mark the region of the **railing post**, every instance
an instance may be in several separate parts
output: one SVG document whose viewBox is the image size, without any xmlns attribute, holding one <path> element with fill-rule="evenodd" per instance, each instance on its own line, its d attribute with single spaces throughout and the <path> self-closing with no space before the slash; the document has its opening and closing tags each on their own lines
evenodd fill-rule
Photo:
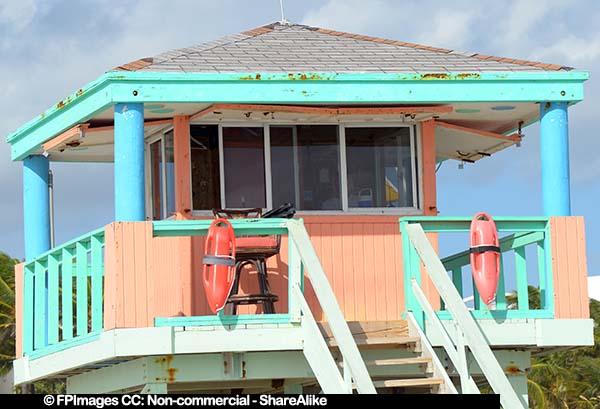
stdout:
<svg viewBox="0 0 600 409">
<path fill-rule="evenodd" d="M 416 321 L 422 330 L 425 330 L 425 319 L 423 310 L 416 299 L 412 289 L 412 278 L 420 285 L 421 281 L 420 270 L 420 261 L 415 249 L 410 242 L 407 230 L 408 222 L 400 220 L 400 228 L 402 243 L 403 271 L 405 298 L 405 310 L 412 312 Z"/>
<path fill-rule="evenodd" d="M 61 306 L 62 324 L 62 340 L 68 340 L 73 338 L 73 262 L 74 250 L 68 247 L 64 247 L 61 252 L 62 265 L 61 274 L 61 284 L 62 292 L 61 296 L 62 300 Z"/>
<path fill-rule="evenodd" d="M 23 355 L 27 355 L 34 350 L 34 335 L 35 331 L 34 324 L 34 296 L 33 292 L 34 286 L 34 273 L 31 265 L 23 265 L 23 319 L 22 323 L 23 327 Z"/>
<path fill-rule="evenodd" d="M 114 120 L 114 181 L 115 221 L 145 221 L 145 179 L 144 156 L 144 108 L 142 103 L 120 103 L 115 105 Z"/>
<path fill-rule="evenodd" d="M 517 298 L 518 310 L 525 311 L 529 311 L 528 281 L 527 270 L 527 265 L 525 247 L 519 247 L 514 250 L 515 256 L 515 265 L 517 292 Z"/>
<path fill-rule="evenodd" d="M 297 286 L 302 292 L 304 288 L 303 283 L 303 268 L 301 258 L 294 240 L 292 236 L 288 234 L 288 309 L 290 317 L 292 321 L 299 321 L 301 316 L 301 306 L 300 301 L 292 289 Z"/>
<path fill-rule="evenodd" d="M 101 330 L 103 321 L 103 282 L 102 278 L 104 269 L 102 263 L 103 240 L 97 236 L 92 236 L 90 245 L 91 263 L 90 267 L 91 269 L 91 331 L 94 332 Z"/>
</svg>

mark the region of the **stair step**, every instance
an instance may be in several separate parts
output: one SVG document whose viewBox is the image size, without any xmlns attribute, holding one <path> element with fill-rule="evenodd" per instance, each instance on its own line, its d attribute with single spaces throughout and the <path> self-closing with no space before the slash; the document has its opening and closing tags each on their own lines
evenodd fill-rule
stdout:
<svg viewBox="0 0 600 409">
<path fill-rule="evenodd" d="M 356 337 L 355 340 L 356 343 L 359 348 L 390 347 L 397 346 L 404 347 L 408 347 L 416 345 L 420 341 L 420 337 L 368 337 L 364 338 L 360 337 Z M 327 340 L 328 346 L 332 347 L 336 347 L 337 345 L 336 341 L 331 338 Z"/>
<path fill-rule="evenodd" d="M 374 385 L 376 388 L 397 387 L 430 387 L 439 385 L 443 384 L 443 380 L 439 378 L 417 378 L 413 379 L 400 379 L 390 380 L 374 381 Z"/>
<path fill-rule="evenodd" d="M 369 366 L 385 366 L 408 365 L 427 365 L 432 362 L 431 358 L 419 357 L 413 357 L 409 358 L 401 358 L 379 359 L 371 360 L 365 362 Z"/>
</svg>

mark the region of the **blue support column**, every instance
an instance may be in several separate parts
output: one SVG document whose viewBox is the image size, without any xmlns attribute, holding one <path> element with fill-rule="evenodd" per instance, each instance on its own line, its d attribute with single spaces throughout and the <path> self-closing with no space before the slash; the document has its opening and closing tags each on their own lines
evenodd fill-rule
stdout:
<svg viewBox="0 0 600 409">
<path fill-rule="evenodd" d="M 48 178 L 49 172 L 49 161 L 47 157 L 40 155 L 33 155 L 24 159 L 23 164 L 23 186 L 24 220 L 25 257 L 28 261 L 45 252 L 50 249 L 50 223 L 49 200 Z"/>
<path fill-rule="evenodd" d="M 542 186 L 543 208 L 545 216 L 566 216 L 571 215 L 570 194 L 569 159 L 568 128 L 568 102 L 541 102 L 540 107 L 540 142 L 542 177 Z"/>
<path fill-rule="evenodd" d="M 142 103 L 121 103 L 115 105 L 114 122 L 114 159 L 115 221 L 145 221 L 145 193 L 144 148 L 144 119 Z"/>
</svg>

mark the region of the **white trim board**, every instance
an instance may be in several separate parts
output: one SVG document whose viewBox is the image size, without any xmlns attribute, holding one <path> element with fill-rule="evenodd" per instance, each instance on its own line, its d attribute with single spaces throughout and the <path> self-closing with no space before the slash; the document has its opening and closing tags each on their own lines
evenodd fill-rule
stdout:
<svg viewBox="0 0 600 409">
<path fill-rule="evenodd" d="M 275 328 L 252 327 L 248 325 L 243 327 L 221 328 L 210 327 L 197 330 L 193 328 L 171 327 L 159 327 L 115 329 L 101 333 L 98 339 L 32 360 L 26 357 L 14 360 L 15 385 L 29 382 L 53 375 L 109 360 L 116 360 L 120 358 L 159 355 L 223 352 L 302 350 L 302 338 L 300 326 L 286 326 Z M 144 342 L 140 343 L 141 338 Z"/>
<path fill-rule="evenodd" d="M 491 347 L 531 347 L 529 348 L 576 346 L 586 346 L 593 345 L 593 331 L 594 323 L 592 319 L 519 319 L 500 321 L 487 319 L 476 321 Z M 432 326 L 426 326 L 426 334 L 433 347 L 442 347 L 442 341 L 440 333 Z M 455 327 L 452 320 L 441 320 L 451 338 L 455 340 Z"/>
</svg>

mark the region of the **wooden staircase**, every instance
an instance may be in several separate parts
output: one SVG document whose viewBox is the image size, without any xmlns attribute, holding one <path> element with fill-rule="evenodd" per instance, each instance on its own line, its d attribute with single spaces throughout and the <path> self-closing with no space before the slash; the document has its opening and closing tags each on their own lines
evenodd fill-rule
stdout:
<svg viewBox="0 0 600 409">
<path fill-rule="evenodd" d="M 373 322 L 349 322 L 348 325 L 368 369 L 378 393 L 451 393 L 445 386 L 445 380 L 434 371 L 434 358 L 423 349 L 421 337 L 413 333 L 407 321 L 377 321 Z M 327 324 L 320 324 L 321 331 L 339 367 L 343 369 L 343 361 L 338 351 Z"/>
</svg>

